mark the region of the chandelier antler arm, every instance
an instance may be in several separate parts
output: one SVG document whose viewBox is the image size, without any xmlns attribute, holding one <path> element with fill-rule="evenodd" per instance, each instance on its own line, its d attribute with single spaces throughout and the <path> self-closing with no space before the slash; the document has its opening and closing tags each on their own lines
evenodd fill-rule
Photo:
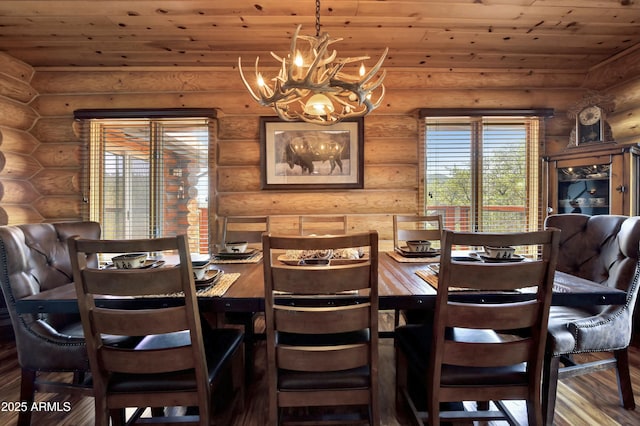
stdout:
<svg viewBox="0 0 640 426">
<path fill-rule="evenodd" d="M 337 51 L 334 50 L 331 55 L 323 59 L 326 54 L 329 45 L 331 41 L 325 32 L 320 39 L 312 38 L 299 34 L 302 25 L 297 25 L 291 44 L 290 55 L 289 61 L 291 61 L 287 75 L 290 82 L 295 80 L 293 74 L 294 67 L 292 62 L 294 58 L 290 56 L 296 54 L 297 40 L 299 38 L 307 40 L 311 43 L 311 49 L 314 53 L 314 59 L 308 67 L 305 75 L 302 80 L 304 85 L 308 86 L 312 83 L 311 79 L 313 75 L 313 71 L 318 68 L 334 61 L 337 56 Z M 284 66 L 286 59 L 282 58 L 278 58 Z"/>
<path fill-rule="evenodd" d="M 369 81 L 378 72 L 386 58 L 388 52 L 388 48 L 385 48 L 385 49 L 379 60 L 363 78 L 362 81 L 363 84 Z M 387 75 L 386 74 L 386 70 L 383 70 L 382 78 Z"/>
<path fill-rule="evenodd" d="M 257 96 L 243 74 L 241 62 L 241 57 L 239 57 L 238 60 L 238 67 L 241 78 L 246 88 L 250 94 L 253 99 L 257 102 L 262 103 L 261 98 Z M 256 71 L 257 69 L 258 57 L 257 59 L 256 57 Z"/>
</svg>

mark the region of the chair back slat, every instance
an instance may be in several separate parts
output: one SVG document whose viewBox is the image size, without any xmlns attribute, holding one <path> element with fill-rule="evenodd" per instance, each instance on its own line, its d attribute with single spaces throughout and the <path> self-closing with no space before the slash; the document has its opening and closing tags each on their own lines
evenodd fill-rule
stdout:
<svg viewBox="0 0 640 426">
<path fill-rule="evenodd" d="M 344 215 L 308 215 L 299 217 L 299 235 L 339 235 L 347 233 L 347 217 Z"/>
<path fill-rule="evenodd" d="M 326 372 L 341 371 L 366 366 L 370 364 L 370 351 L 369 344 L 355 344 L 351 345 L 331 346 L 319 351 L 317 347 L 305 347 L 301 346 L 289 347 L 279 347 L 276 353 L 280 368 L 293 371 L 320 372 Z"/>
<path fill-rule="evenodd" d="M 113 309 L 107 309 L 96 307 L 93 311 L 95 331 L 103 334 L 141 336 L 149 334 L 161 334 L 170 333 L 187 330 L 189 326 L 189 321 L 184 311 L 184 307 L 170 307 L 160 310 L 155 309 L 149 310 L 136 310 L 136 311 Z"/>
<path fill-rule="evenodd" d="M 539 262 L 496 263 L 488 264 L 477 262 L 472 263 L 452 262 L 448 267 L 446 271 L 451 282 L 456 284 L 451 286 L 480 290 L 503 291 L 512 291 L 538 285 L 547 270 L 546 264 Z"/>
<path fill-rule="evenodd" d="M 499 309 L 500 317 L 492 317 L 496 312 L 496 306 L 480 304 L 473 305 L 466 303 L 460 303 L 450 302 L 447 311 L 447 318 L 444 320 L 448 327 L 477 328 L 488 328 L 498 330 L 505 326 L 511 329 L 515 329 L 529 327 L 538 319 L 538 313 L 542 303 L 535 301 L 524 301 L 505 304 Z M 479 317 L 484 319 L 478 322 Z"/>
<path fill-rule="evenodd" d="M 344 333 L 368 328 L 370 315 L 371 315 L 369 302 L 364 304 L 344 306 L 342 307 L 308 307 L 310 308 L 281 306 L 276 307 L 274 314 L 274 319 L 279 331 L 290 333 L 315 334 Z"/>
<path fill-rule="evenodd" d="M 466 367 L 496 367 L 511 366 L 529 361 L 531 358 L 530 352 L 532 347 L 532 341 L 529 339 L 525 340 L 513 341 L 507 341 L 500 343 L 470 343 L 455 341 L 447 341 L 444 343 L 443 356 L 450 365 Z"/>
<path fill-rule="evenodd" d="M 181 275 L 182 271 L 178 268 L 171 268 L 142 269 L 110 269 L 106 270 L 90 269 L 83 270 L 83 281 L 86 286 L 86 292 L 94 294 L 98 294 L 106 296 L 132 296 L 153 295 L 172 294 L 182 291 L 182 284 Z"/>
<path fill-rule="evenodd" d="M 371 278 L 370 273 L 370 263 L 367 261 L 362 263 L 351 265 L 340 265 L 330 269 L 323 266 L 290 266 L 286 265 L 273 267 L 272 271 L 274 279 L 274 290 L 278 291 L 304 294 L 327 293 L 335 293 L 354 290 L 366 289 L 370 287 Z"/>
<path fill-rule="evenodd" d="M 194 369 L 196 364 L 194 360 L 192 347 L 190 346 L 172 347 L 161 349 L 145 350 L 133 351 L 116 348 L 106 347 L 100 351 L 101 364 L 106 371 L 113 372 L 133 374 L 155 374 Z"/>
</svg>

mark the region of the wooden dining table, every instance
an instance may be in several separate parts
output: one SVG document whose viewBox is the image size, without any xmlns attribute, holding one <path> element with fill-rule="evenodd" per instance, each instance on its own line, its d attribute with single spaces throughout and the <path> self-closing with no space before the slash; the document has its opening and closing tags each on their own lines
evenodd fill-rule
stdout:
<svg viewBox="0 0 640 426">
<path fill-rule="evenodd" d="M 415 262 L 399 262 L 384 252 L 379 255 L 378 276 L 380 310 L 415 309 L 419 310 L 432 309 L 435 303 L 436 288 L 419 275 L 419 271 L 427 271 L 429 263 Z M 226 274 L 239 274 L 236 280 L 223 294 L 214 296 L 198 296 L 200 310 L 204 312 L 222 313 L 227 312 L 264 312 L 264 273 L 262 261 L 251 263 L 224 263 L 212 265 Z M 552 304 L 566 306 L 614 305 L 625 303 L 626 293 L 622 291 L 575 278 L 560 272 L 556 272 Z M 77 313 L 78 309 L 74 285 L 72 283 L 16 300 L 16 310 L 20 313 Z M 122 306 L 143 305 L 148 307 L 163 306 L 180 303 L 179 298 L 168 295 L 159 297 L 145 298 L 104 298 L 97 301 L 98 305 Z M 490 303 L 498 299 L 516 301 L 530 297 L 526 291 L 502 293 L 486 293 L 463 291 L 451 296 L 455 298 L 472 300 L 478 303 Z M 359 297 L 352 294 L 343 297 Z M 438 281 L 434 276 L 432 282 Z"/>
</svg>

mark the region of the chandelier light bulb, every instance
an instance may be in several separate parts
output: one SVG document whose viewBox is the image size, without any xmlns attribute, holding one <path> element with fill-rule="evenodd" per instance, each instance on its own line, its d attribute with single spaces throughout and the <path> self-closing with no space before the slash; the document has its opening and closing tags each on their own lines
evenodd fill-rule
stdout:
<svg viewBox="0 0 640 426">
<path fill-rule="evenodd" d="M 318 93 L 312 96 L 307 102 L 304 109 L 305 113 L 314 116 L 325 116 L 329 115 L 335 111 L 333 104 L 330 99 L 326 96 Z"/>
</svg>

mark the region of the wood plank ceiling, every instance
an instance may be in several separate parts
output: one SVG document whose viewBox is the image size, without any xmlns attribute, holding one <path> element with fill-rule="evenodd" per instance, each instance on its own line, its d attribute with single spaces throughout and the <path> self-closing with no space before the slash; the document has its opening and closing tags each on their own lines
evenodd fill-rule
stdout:
<svg viewBox="0 0 640 426">
<path fill-rule="evenodd" d="M 321 30 L 344 40 L 333 45 L 341 58 L 366 55 L 376 58 L 389 46 L 385 67 L 418 68 L 483 68 L 585 71 L 623 52 L 640 48 L 640 0 L 321 0 Z M 302 33 L 315 35 L 315 0 L 194 0 L 54 1 L 2 0 L 0 4 L 0 50 L 35 67 L 175 67 L 236 67 L 239 55 L 248 69 L 259 55 L 264 66 L 273 65 L 268 51 L 284 55 L 289 49 L 291 36 L 297 24 L 303 24 Z"/>
</svg>

